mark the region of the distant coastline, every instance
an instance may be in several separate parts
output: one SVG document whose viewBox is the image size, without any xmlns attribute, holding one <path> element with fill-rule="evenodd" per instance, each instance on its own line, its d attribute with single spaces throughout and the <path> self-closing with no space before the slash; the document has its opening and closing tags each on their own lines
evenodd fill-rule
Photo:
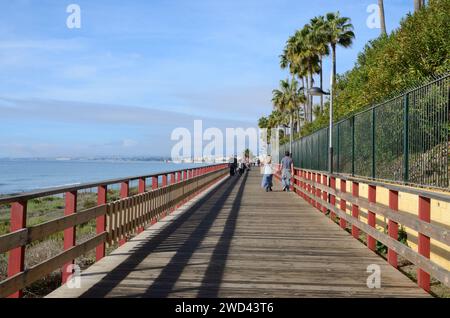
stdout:
<svg viewBox="0 0 450 318">
<path fill-rule="evenodd" d="M 130 176 L 145 175 L 166 171 L 170 171 L 199 166 L 207 163 L 180 162 L 180 163 L 170 161 L 164 157 L 132 157 L 128 158 L 116 157 L 97 157 L 92 159 L 86 158 L 44 158 L 0 158 L 0 195 L 7 195 L 66 185 L 100 181 L 115 178 L 125 178 Z"/>
</svg>

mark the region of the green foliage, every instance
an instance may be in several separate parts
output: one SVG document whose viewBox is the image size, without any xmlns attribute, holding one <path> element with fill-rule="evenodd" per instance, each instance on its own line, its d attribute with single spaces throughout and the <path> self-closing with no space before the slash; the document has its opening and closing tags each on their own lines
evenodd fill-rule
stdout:
<svg viewBox="0 0 450 318">
<path fill-rule="evenodd" d="M 437 74 L 448 72 L 450 68 L 450 20 L 450 0 L 430 0 L 428 5 L 423 9 L 403 19 L 399 28 L 387 36 L 382 36 L 368 43 L 358 57 L 354 68 L 342 75 L 337 75 L 336 93 L 333 118 L 337 121 L 363 109 L 368 106 L 376 104 L 398 92 L 414 86 Z M 302 130 L 302 136 L 307 135 L 318 129 L 326 126 L 328 122 L 328 111 L 324 111 L 313 123 L 306 124 Z"/>
<path fill-rule="evenodd" d="M 407 246 L 408 246 L 407 241 L 407 233 L 402 225 L 399 229 L 398 234 L 398 241 Z M 387 246 L 377 241 L 376 246 L 376 248 L 377 252 L 384 255 L 387 254 Z"/>
</svg>

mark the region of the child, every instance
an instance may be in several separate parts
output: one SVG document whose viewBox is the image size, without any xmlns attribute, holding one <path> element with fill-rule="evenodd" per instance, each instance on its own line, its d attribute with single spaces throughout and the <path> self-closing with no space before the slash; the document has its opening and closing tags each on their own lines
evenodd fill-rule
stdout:
<svg viewBox="0 0 450 318">
<path fill-rule="evenodd" d="M 272 185 L 273 172 L 272 159 L 269 155 L 266 159 L 264 164 L 261 169 L 262 171 L 263 176 L 262 181 L 262 186 L 266 191 L 267 192 L 272 191 L 272 189 L 273 183 Z"/>
</svg>

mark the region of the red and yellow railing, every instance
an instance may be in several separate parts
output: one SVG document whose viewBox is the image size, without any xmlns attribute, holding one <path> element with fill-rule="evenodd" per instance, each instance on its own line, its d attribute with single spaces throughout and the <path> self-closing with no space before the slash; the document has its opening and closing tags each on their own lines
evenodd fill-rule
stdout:
<svg viewBox="0 0 450 318">
<path fill-rule="evenodd" d="M 293 191 L 322 213 L 327 214 L 335 221 L 344 229 L 349 224 L 353 238 L 360 239 L 360 232 L 366 233 L 365 243 L 370 250 L 375 251 L 377 241 L 387 246 L 387 260 L 392 266 L 397 268 L 399 255 L 416 265 L 418 269 L 417 276 L 417 284 L 426 291 L 430 291 L 430 276 L 434 277 L 445 285 L 450 287 L 450 258 L 438 254 L 437 250 L 450 253 L 450 225 L 440 219 L 450 220 L 450 210 L 447 206 L 450 202 L 450 194 L 443 192 L 437 192 L 421 189 L 332 174 L 316 171 L 295 168 L 291 184 Z M 405 227 L 409 233 L 418 233 L 416 242 L 408 243 L 411 247 L 398 241 L 399 226 Z M 432 207 L 436 209 L 436 215 L 442 219 L 432 218 Z M 277 179 L 281 178 L 278 172 Z M 447 214 L 443 218 L 442 213 Z"/>
<path fill-rule="evenodd" d="M 228 163 L 196 168 L 165 172 L 151 175 L 132 177 L 85 184 L 73 187 L 62 187 L 28 193 L 9 197 L 1 198 L 0 203 L 11 205 L 10 233 L 0 236 L 0 253 L 9 252 L 8 263 L 8 278 L 0 283 L 0 297 L 22 297 L 22 289 L 57 269 L 62 267 L 62 284 L 66 283 L 73 271 L 74 259 L 95 248 L 97 261 L 103 258 L 106 252 L 106 244 L 124 244 L 130 236 L 142 232 L 146 226 L 153 224 L 158 218 L 166 216 L 168 212 L 181 205 L 207 187 L 224 177 L 228 172 Z M 27 204 L 29 200 L 42 197 L 61 194 L 65 196 L 64 216 L 35 226 L 27 226 Z M 27 244 L 44 239 L 62 230 L 64 234 L 64 251 L 52 258 L 25 270 L 25 252 Z M 97 188 L 97 206 L 77 212 L 77 200 L 79 190 Z M 76 226 L 96 219 L 96 236 L 76 245 Z M 107 203 L 108 186 L 120 183 L 120 199 L 114 202 Z M 138 180 L 138 193 L 130 196 L 130 182 Z M 151 191 L 146 191 L 146 181 L 151 178 Z"/>
</svg>

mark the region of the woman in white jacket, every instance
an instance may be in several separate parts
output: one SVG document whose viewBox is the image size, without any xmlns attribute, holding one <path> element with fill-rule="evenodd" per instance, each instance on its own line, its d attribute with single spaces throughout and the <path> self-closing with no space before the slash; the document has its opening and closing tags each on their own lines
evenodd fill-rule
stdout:
<svg viewBox="0 0 450 318">
<path fill-rule="evenodd" d="M 272 181 L 273 177 L 273 173 L 274 169 L 272 164 L 272 160 L 271 156 L 268 156 L 265 161 L 262 167 L 261 166 L 261 171 L 263 175 L 262 182 L 262 186 L 266 191 L 267 192 L 272 191 L 272 187 L 273 185 Z"/>
</svg>

